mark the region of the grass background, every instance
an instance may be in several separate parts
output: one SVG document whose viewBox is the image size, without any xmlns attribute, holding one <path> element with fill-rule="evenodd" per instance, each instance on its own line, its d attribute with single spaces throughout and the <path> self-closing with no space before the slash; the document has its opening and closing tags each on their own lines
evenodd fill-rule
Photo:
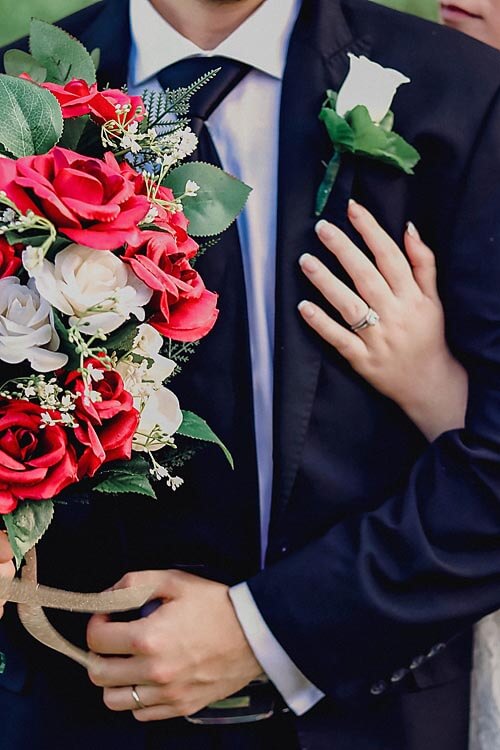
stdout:
<svg viewBox="0 0 500 750">
<path fill-rule="evenodd" d="M 34 16 L 50 21 L 54 21 L 98 0 L 0 0 L 0 47 L 26 34 L 30 17 Z M 434 20 L 438 19 L 437 0 L 377 0 L 391 7 Z"/>
</svg>

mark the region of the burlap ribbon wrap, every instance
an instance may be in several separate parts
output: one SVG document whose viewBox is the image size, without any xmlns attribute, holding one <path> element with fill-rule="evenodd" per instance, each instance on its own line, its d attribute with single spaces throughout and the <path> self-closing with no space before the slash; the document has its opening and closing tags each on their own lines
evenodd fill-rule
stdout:
<svg viewBox="0 0 500 750">
<path fill-rule="evenodd" d="M 77 647 L 64 638 L 51 624 L 43 611 L 44 607 L 67 611 L 94 614 L 110 614 L 138 609 L 145 605 L 152 598 L 153 590 L 149 587 L 138 587 L 92 594 L 65 591 L 44 586 L 38 583 L 36 550 L 32 549 L 26 556 L 20 577 L 13 580 L 0 578 L 0 598 L 17 604 L 19 617 L 26 630 L 37 640 L 46 646 L 70 658 L 88 669 L 94 655 Z"/>
</svg>

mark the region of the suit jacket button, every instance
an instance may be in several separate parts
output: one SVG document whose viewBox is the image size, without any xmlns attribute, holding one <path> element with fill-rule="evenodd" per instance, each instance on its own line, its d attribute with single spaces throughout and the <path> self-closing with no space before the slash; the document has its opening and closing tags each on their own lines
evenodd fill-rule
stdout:
<svg viewBox="0 0 500 750">
<path fill-rule="evenodd" d="M 288 551 L 288 547 L 287 545 L 283 545 L 280 550 L 282 555 L 286 555 Z"/>
<path fill-rule="evenodd" d="M 426 661 L 426 657 L 422 655 L 418 655 L 420 656 L 415 657 L 411 663 L 409 668 L 413 670 L 416 669 L 420 666 Z"/>
<path fill-rule="evenodd" d="M 408 669 L 403 668 L 394 672 L 394 673 L 391 677 L 391 682 L 396 683 L 397 683 L 404 679 L 405 676 L 409 673 Z"/>
<path fill-rule="evenodd" d="M 382 681 L 380 681 L 376 683 L 371 687 L 370 691 L 372 695 L 377 696 L 382 695 L 387 690 L 387 686 L 386 682 Z"/>
<path fill-rule="evenodd" d="M 432 647 L 428 654 L 428 658 L 432 658 L 436 656 L 439 653 L 446 648 L 446 644 L 442 643 L 439 643 Z"/>
</svg>

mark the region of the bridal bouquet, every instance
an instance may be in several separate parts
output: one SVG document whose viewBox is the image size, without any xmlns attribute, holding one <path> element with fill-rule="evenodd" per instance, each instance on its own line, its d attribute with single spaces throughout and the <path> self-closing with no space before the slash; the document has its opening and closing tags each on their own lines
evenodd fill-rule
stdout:
<svg viewBox="0 0 500 750">
<path fill-rule="evenodd" d="M 232 458 L 201 417 L 184 412 L 168 382 L 192 351 L 197 341 L 209 333 L 218 318 L 217 294 L 207 289 L 194 264 L 200 248 L 193 236 L 213 237 L 226 229 L 244 206 L 250 189 L 212 165 L 183 161 L 195 152 L 198 140 L 188 125 L 189 98 L 215 75 L 216 70 L 182 90 L 128 96 L 126 90 L 98 89 L 96 81 L 99 51 L 90 52 L 61 29 L 35 19 L 31 26 L 30 54 L 15 50 L 5 54 L 5 74 L 0 76 L 0 510 L 18 565 L 50 525 L 59 492 L 86 479 L 97 493 L 131 492 L 155 497 L 154 479 L 174 490 L 183 482 L 176 472 L 183 459 L 175 437 L 215 442 Z"/>
</svg>

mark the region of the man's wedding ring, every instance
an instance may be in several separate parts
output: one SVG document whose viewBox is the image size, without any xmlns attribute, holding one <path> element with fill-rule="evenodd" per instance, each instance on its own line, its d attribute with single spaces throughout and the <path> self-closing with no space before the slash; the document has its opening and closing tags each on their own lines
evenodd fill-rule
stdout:
<svg viewBox="0 0 500 750">
<path fill-rule="evenodd" d="M 350 326 L 352 332 L 357 333 L 367 328 L 372 327 L 378 324 L 380 320 L 379 316 L 373 309 L 369 307 L 367 312 L 364 316 L 359 322 L 355 324 Z"/>
<path fill-rule="evenodd" d="M 141 700 L 137 691 L 137 686 L 133 687 L 131 687 L 132 697 L 136 706 L 137 709 L 140 710 L 145 709 L 146 707 Z"/>
</svg>

